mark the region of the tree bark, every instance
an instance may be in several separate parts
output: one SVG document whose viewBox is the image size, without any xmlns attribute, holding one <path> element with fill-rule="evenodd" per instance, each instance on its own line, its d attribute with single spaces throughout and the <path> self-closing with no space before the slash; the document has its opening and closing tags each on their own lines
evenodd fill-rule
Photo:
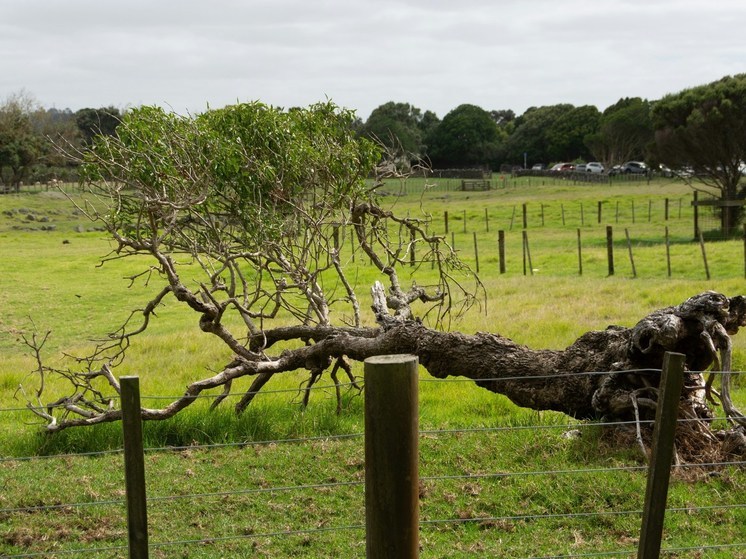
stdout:
<svg viewBox="0 0 746 559">
<path fill-rule="evenodd" d="M 630 328 L 610 326 L 604 330 L 587 332 L 564 350 L 534 350 L 494 333 L 470 334 L 433 330 L 405 313 L 389 311 L 380 283 L 373 298 L 378 328 L 342 328 L 297 325 L 258 333 L 250 338 L 248 350 L 213 376 L 190 384 L 182 397 L 160 409 L 143 409 L 143 420 L 167 419 L 191 404 L 202 391 L 229 386 L 239 377 L 254 376 L 255 380 L 238 409 L 239 413 L 268 379 L 274 374 L 302 369 L 310 371 L 317 377 L 337 359 L 362 361 L 371 356 L 391 354 L 413 354 L 436 379 L 457 376 L 472 379 L 478 386 L 505 396 L 519 406 L 539 411 L 552 410 L 580 420 L 637 421 L 654 418 L 663 356 L 667 350 L 685 354 L 685 375 L 679 415 L 695 422 L 696 428 L 687 427 L 683 436 L 697 439 L 687 446 L 698 453 L 706 442 L 724 448 L 726 453 L 746 456 L 746 419 L 730 401 L 731 336 L 746 324 L 746 296 L 728 297 L 708 290 L 679 305 L 655 311 Z M 80 401 L 60 401 L 53 405 L 83 416 L 58 422 L 52 416 L 36 411 L 50 421 L 46 429 L 54 431 L 73 426 L 119 420 L 122 414 L 117 409 L 82 414 Z M 713 415 L 710 405 L 718 397 L 724 411 L 735 427 L 727 432 L 712 433 L 710 426 Z M 723 371 L 721 392 L 713 391 L 711 378 L 706 384 L 702 372 L 710 367 Z M 275 357 L 268 357 L 274 344 L 301 339 L 306 346 L 285 350 Z M 100 372 L 116 390 L 118 385 L 106 366 Z M 251 359 L 245 355 L 262 355 Z"/>
</svg>

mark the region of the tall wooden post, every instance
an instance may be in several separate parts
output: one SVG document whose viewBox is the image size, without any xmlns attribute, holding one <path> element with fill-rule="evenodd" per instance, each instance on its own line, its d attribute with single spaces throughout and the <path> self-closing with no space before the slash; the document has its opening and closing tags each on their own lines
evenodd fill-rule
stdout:
<svg viewBox="0 0 746 559">
<path fill-rule="evenodd" d="M 613 242 L 613 230 L 611 226 L 607 226 L 606 229 L 607 251 L 608 265 L 608 275 L 613 277 L 614 273 L 614 265 Z"/>
<path fill-rule="evenodd" d="M 629 232 L 627 228 L 625 228 L 625 233 L 630 261 L 632 270 L 633 277 L 636 277 L 636 269 L 633 254 L 632 246 L 630 237 Z"/>
<path fill-rule="evenodd" d="M 522 206 L 523 229 L 527 228 L 528 221 L 527 214 L 527 203 L 523 203 Z"/>
<path fill-rule="evenodd" d="M 672 274 L 671 269 L 670 243 L 669 229 L 667 225 L 665 228 L 665 242 L 666 252 L 667 270 L 667 274 L 670 279 Z"/>
<path fill-rule="evenodd" d="M 498 250 L 499 266 L 499 270 L 500 274 L 504 274 L 506 272 L 505 253 L 505 230 L 499 230 L 498 235 Z M 745 248 L 746 246 L 746 239 L 745 241 Z"/>
<path fill-rule="evenodd" d="M 475 258 L 475 266 L 476 272 L 478 275 L 480 270 L 479 266 L 479 262 L 478 245 L 477 236 L 476 232 L 473 232 L 473 239 Z"/>
<path fill-rule="evenodd" d="M 656 413 L 646 491 L 638 553 L 638 559 L 659 559 L 662 533 L 673 454 L 678 408 L 683 381 L 685 354 L 666 352 L 664 356 Z"/>
<path fill-rule="evenodd" d="M 416 559 L 419 554 L 419 488 L 418 465 L 418 358 L 411 355 L 387 355 L 367 358 L 364 364 L 365 392 L 365 498 L 366 520 L 366 559 Z"/>
<path fill-rule="evenodd" d="M 694 190 L 693 195 L 693 199 L 692 203 L 693 209 L 694 238 L 697 239 L 699 235 L 699 217 L 698 192 Z"/>
<path fill-rule="evenodd" d="M 416 256 L 415 252 L 416 242 L 416 235 L 414 231 L 410 231 L 410 267 L 414 267 L 416 263 Z"/>
<path fill-rule="evenodd" d="M 135 376 L 125 376 L 120 378 L 122 410 L 122 424 L 124 440 L 125 478 L 129 551 L 128 559 L 148 559 L 148 553 L 147 512 L 142 435 L 142 424 L 139 385 L 139 378 Z"/>
</svg>

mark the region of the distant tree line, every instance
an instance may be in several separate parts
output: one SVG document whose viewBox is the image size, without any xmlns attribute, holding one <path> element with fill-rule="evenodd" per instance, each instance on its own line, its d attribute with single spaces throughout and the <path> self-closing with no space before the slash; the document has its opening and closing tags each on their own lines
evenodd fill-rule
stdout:
<svg viewBox="0 0 746 559">
<path fill-rule="evenodd" d="M 374 109 L 366 121 L 357 118 L 351 125 L 357 135 L 373 139 L 386 148 L 387 156 L 403 168 L 421 162 L 434 169 L 477 168 L 497 170 L 504 166 L 528 166 L 558 162 L 599 161 L 608 168 L 628 160 L 642 160 L 654 168 L 663 163 L 674 169 L 686 169 L 686 174 L 725 202 L 721 211 L 724 231 L 733 232 L 740 222 L 744 209 L 735 202 L 746 199 L 746 189 L 741 180 L 746 159 L 746 73 L 687 89 L 653 101 L 637 97 L 623 98 L 602 111 L 591 105 L 560 104 L 528 108 L 521 116 L 508 109 L 487 110 L 472 104 L 462 104 L 440 118 L 433 112 L 402 102 L 388 102 Z M 76 168 L 60 155 L 59 146 L 86 147 L 98 135 L 114 135 L 123 115 L 116 107 L 84 108 L 77 111 L 42 108 L 27 92 L 12 94 L 0 106 L 0 184 L 17 189 L 22 182 L 75 179 Z"/>
<path fill-rule="evenodd" d="M 696 182 L 696 187 L 712 193 L 723 202 L 719 209 L 723 233 L 733 234 L 742 220 L 746 186 L 742 179 L 746 171 L 746 74 L 741 74 L 689 89 L 652 101 L 637 97 L 621 99 L 601 112 L 595 106 L 563 104 L 529 108 L 519 117 L 510 110 L 488 110 L 469 104 L 460 105 L 440 119 L 431 111 L 424 111 L 407 103 L 389 102 L 376 108 L 365 122 L 359 122 L 360 134 L 376 139 L 398 154 L 401 163 L 424 160 L 433 168 L 466 168 L 478 166 L 496 170 L 504 166 L 519 167 L 560 162 L 599 161 L 608 169 L 629 160 L 645 161 L 653 169 L 662 164 L 682 172 L 681 176 Z"/>
<path fill-rule="evenodd" d="M 73 112 L 69 109 L 44 108 L 27 92 L 22 91 L 11 95 L 0 105 L 0 183 L 5 189 L 18 190 L 21 184 L 57 180 L 66 181 L 77 180 L 77 166 L 64 156 L 59 147 L 79 148 L 90 145 L 96 135 L 113 135 L 123 115 L 117 107 L 85 108 Z"/>
</svg>

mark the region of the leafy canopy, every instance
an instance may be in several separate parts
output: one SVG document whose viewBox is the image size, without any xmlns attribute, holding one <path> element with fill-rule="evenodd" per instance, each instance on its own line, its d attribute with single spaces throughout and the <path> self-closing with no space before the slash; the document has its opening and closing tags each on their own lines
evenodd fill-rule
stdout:
<svg viewBox="0 0 746 559">
<path fill-rule="evenodd" d="M 666 96 L 654 104 L 652 111 L 657 153 L 663 162 L 675 167 L 687 165 L 692 167 L 695 173 L 709 178 L 733 198 L 737 193 L 739 173 L 738 169 L 746 157 L 746 73 L 734 76 L 728 76 L 712 83 L 692 88 Z"/>
<path fill-rule="evenodd" d="M 329 103 L 318 104 L 305 109 L 284 110 L 253 102 L 207 111 L 196 116 L 184 116 L 147 106 L 130 111 L 124 116 L 115 136 L 97 136 L 85 157 L 83 181 L 103 185 L 99 191 L 114 210 L 108 217 L 109 228 L 141 240 L 151 240 L 193 250 L 195 242 L 216 246 L 229 239 L 252 251 L 294 229 L 301 216 L 317 225 L 347 207 L 351 200 L 365 193 L 365 178 L 380 158 L 379 150 L 371 141 L 356 138 L 352 130 L 354 115 Z"/>
<path fill-rule="evenodd" d="M 652 109 L 652 117 L 655 130 L 656 154 L 662 162 L 674 168 L 688 166 L 699 183 L 712 190 L 724 201 L 743 200 L 746 196 L 746 188 L 741 179 L 746 154 L 746 73 L 733 76 L 727 76 L 715 82 L 692 88 L 667 96 L 655 103 Z M 729 235 L 735 232 L 743 214 L 743 206 L 725 205 L 720 210 L 722 232 Z"/>
</svg>

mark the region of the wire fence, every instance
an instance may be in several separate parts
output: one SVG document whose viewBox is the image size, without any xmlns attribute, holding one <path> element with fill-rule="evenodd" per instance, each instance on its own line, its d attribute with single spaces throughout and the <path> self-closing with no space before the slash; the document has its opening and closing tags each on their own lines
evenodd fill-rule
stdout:
<svg viewBox="0 0 746 559">
<path fill-rule="evenodd" d="M 419 430 L 420 452 L 419 498 L 421 503 L 419 535 L 423 557 L 433 556 L 427 549 L 452 549 L 448 556 L 508 556 L 529 559 L 635 556 L 647 465 L 632 454 L 625 461 L 602 438 L 606 428 L 633 430 L 638 422 L 581 422 L 555 417 L 538 420 L 532 423 L 469 427 L 448 426 Z M 241 556 L 252 553 L 280 556 L 365 556 L 365 523 L 362 519 L 365 486 L 362 431 L 300 438 L 146 448 L 150 548 L 157 557 Z M 0 557 L 122 557 L 127 549 L 121 449 L 111 451 L 45 456 L 0 457 Z M 666 512 L 670 532 L 663 544 L 664 557 L 746 557 L 746 508 L 743 461 L 737 459 L 699 464 L 675 464 L 672 469 L 682 488 L 672 492 Z M 473 381 L 421 379 L 420 384 L 448 392 L 455 384 Z M 564 543 L 560 549 L 534 554 L 548 538 Z M 324 473 L 322 478 L 308 478 L 309 461 L 325 463 L 312 471 Z M 510 458 L 492 454 L 492 449 L 505 449 L 505 439 L 513 452 Z M 703 495 L 691 503 L 692 478 Z M 586 441 L 603 442 L 595 454 Z M 506 510 L 506 503 L 518 504 L 520 510 Z M 4 408 L 0 414 L 16 413 L 17 408 Z M 726 425 L 725 417 L 711 420 Z"/>
</svg>

